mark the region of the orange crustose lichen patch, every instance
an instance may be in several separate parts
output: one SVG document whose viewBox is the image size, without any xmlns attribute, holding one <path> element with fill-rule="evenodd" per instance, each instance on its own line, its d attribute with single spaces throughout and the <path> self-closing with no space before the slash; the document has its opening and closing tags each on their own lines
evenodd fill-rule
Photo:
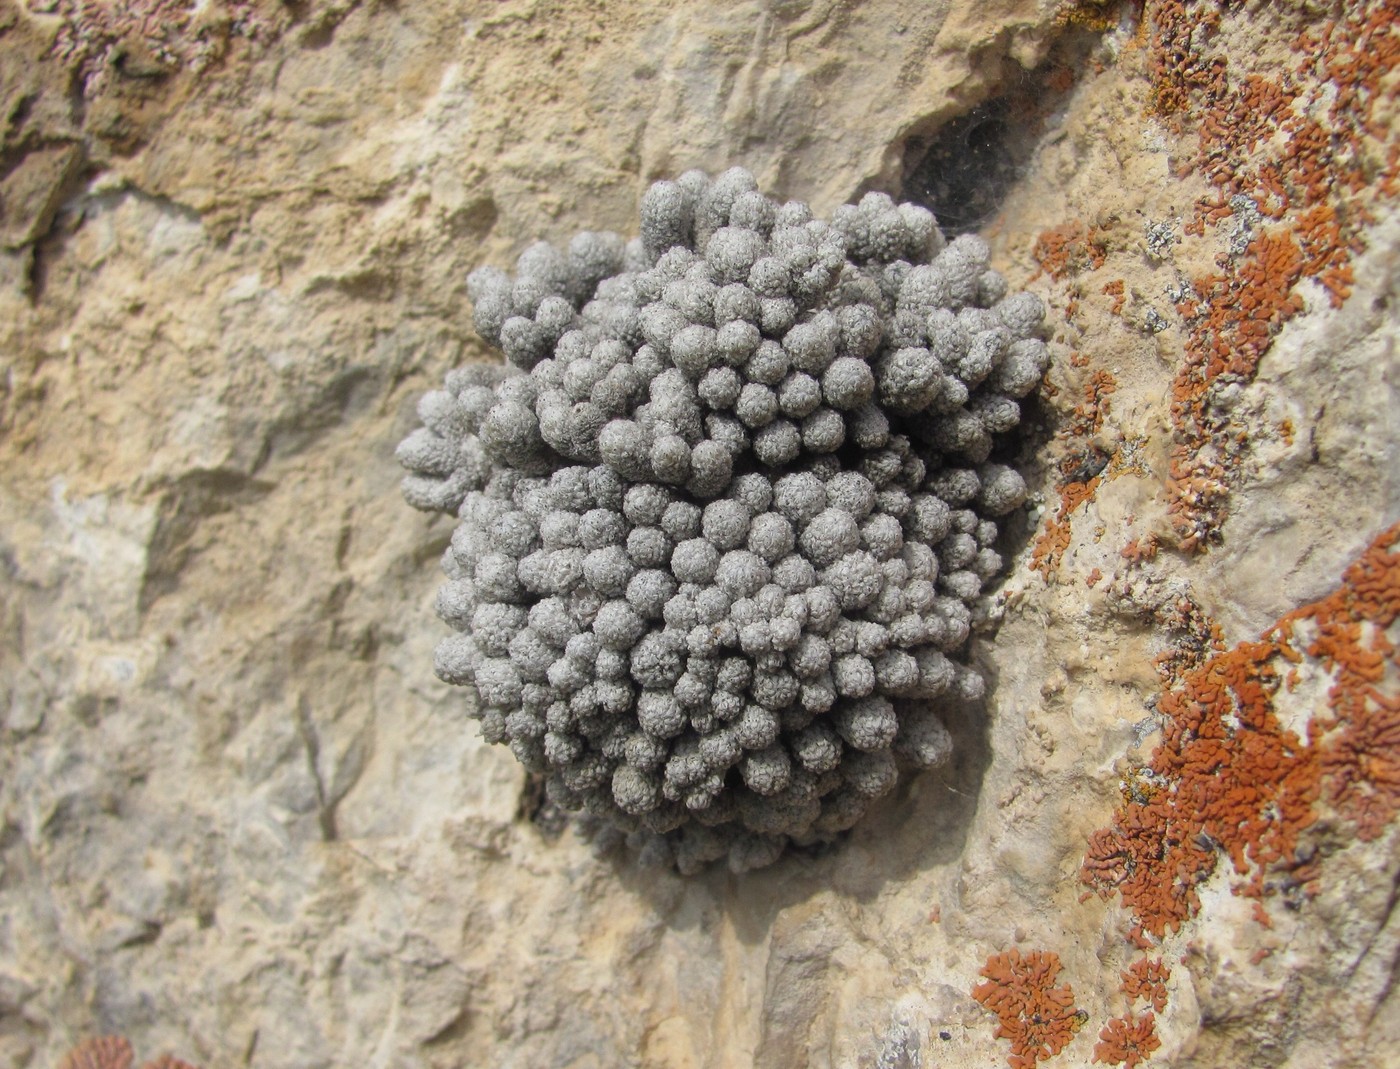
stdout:
<svg viewBox="0 0 1400 1069">
<path fill-rule="evenodd" d="M 1170 977 L 1170 967 L 1165 965 L 1160 958 L 1150 959 L 1143 958 L 1136 961 L 1122 973 L 1122 989 L 1131 999 L 1141 998 L 1150 1005 L 1155 1012 L 1160 1013 L 1165 1009 L 1167 999 L 1166 982 Z"/>
<path fill-rule="evenodd" d="M 87 1039 L 70 1050 L 60 1062 L 60 1069 L 129 1069 L 134 1059 L 134 1053 L 130 1042 L 122 1036 L 103 1036 Z"/>
<path fill-rule="evenodd" d="M 1101 370 L 1093 373 L 1084 389 L 1084 401 L 1073 410 L 1068 424 L 1057 437 L 1067 452 L 1058 465 L 1061 481 L 1059 506 L 1037 538 L 1031 564 L 1048 578 L 1056 573 L 1071 536 L 1070 515 L 1091 498 L 1101 481 L 1103 468 L 1107 465 L 1108 457 L 1095 447 L 1091 440 L 1099 431 L 1110 408 L 1109 396 L 1117 389 L 1116 379 L 1108 372 Z"/>
<path fill-rule="evenodd" d="M 1094 1050 L 1094 1061 L 1114 1065 L 1122 1065 L 1130 1069 L 1147 1060 L 1153 1052 L 1161 1046 L 1155 1031 L 1155 1016 L 1151 1011 L 1141 1017 L 1134 1017 L 1131 1013 L 1109 1020 L 1102 1029 Z"/>
<path fill-rule="evenodd" d="M 1196 62 L 1192 41 L 1193 33 L 1208 34 L 1218 28 L 1221 13 L 1209 5 L 1188 15 L 1189 0 L 1161 0 L 1144 7 L 1144 22 L 1154 25 L 1149 60 L 1152 87 L 1150 105 L 1155 114 L 1172 122 L 1174 128 L 1180 129 L 1179 117 L 1189 109 L 1193 95 L 1208 89 L 1223 77 L 1224 61 L 1217 59 L 1209 63 Z"/>
<path fill-rule="evenodd" d="M 1057 281 L 1085 269 L 1096 269 L 1104 264 L 1107 256 L 1107 246 L 1103 232 L 1099 228 L 1087 226 L 1077 220 L 1045 231 L 1039 235 L 1031 253 L 1039 266 L 1037 274 L 1044 273 Z"/>
<path fill-rule="evenodd" d="M 1390 552 L 1400 537 L 1399 523 L 1386 532 L 1347 573 L 1344 587 L 1331 597 L 1288 615 L 1270 632 L 1285 658 L 1297 664 L 1305 655 L 1320 662 L 1334 677 L 1328 696 L 1329 717 L 1315 719 L 1309 726 L 1309 738 L 1319 755 L 1319 769 L 1326 799 L 1346 818 L 1355 823 L 1360 840 L 1375 840 L 1400 811 L 1400 688 L 1395 677 L 1400 665 L 1400 653 L 1387 632 L 1400 614 L 1400 552 Z M 1299 629 L 1305 627 L 1315 634 L 1300 648 Z"/>
<path fill-rule="evenodd" d="M 1166 981 L 1170 976 L 1170 968 L 1159 959 L 1141 958 L 1121 973 L 1122 991 L 1132 1000 L 1142 998 L 1152 1009 L 1138 1018 L 1131 1011 L 1108 1021 L 1100 1031 L 1094 1054 L 1094 1061 L 1109 1064 L 1125 1065 L 1130 1069 L 1148 1058 L 1161 1045 L 1156 1033 L 1156 1015 L 1164 1011 L 1167 1003 Z"/>
<path fill-rule="evenodd" d="M 1057 954 L 1046 951 L 1031 951 L 1023 956 L 1017 949 L 993 955 L 980 971 L 985 980 L 974 988 L 972 997 L 998 1017 L 996 1036 L 1012 1041 L 1008 1063 L 1011 1069 L 1033 1069 L 1037 1062 L 1052 1057 L 1065 1047 L 1083 1024 L 1084 1014 L 1076 1009 L 1071 985 L 1054 986 L 1062 966 Z"/>
<path fill-rule="evenodd" d="M 125 1037 L 112 1035 L 87 1039 L 68 1051 L 59 1064 L 59 1069 L 130 1069 L 134 1059 L 133 1047 Z M 143 1063 L 141 1069 L 198 1069 L 166 1052 L 154 1060 Z"/>
<path fill-rule="evenodd" d="M 1110 309 L 1110 314 L 1115 315 L 1121 314 L 1126 299 L 1125 290 L 1125 283 L 1123 279 L 1118 279 L 1105 284 L 1102 290 L 1104 294 L 1114 298 Z"/>
<path fill-rule="evenodd" d="M 1211 388 L 1227 374 L 1230 381 L 1252 380 L 1260 360 L 1284 321 L 1303 307 L 1293 288 L 1303 274 L 1303 252 L 1290 232 L 1263 232 L 1249 244 L 1244 261 L 1229 264 L 1224 272 L 1196 282 L 1196 291 L 1203 297 L 1184 301 L 1177 307 L 1191 329 L 1185 345 L 1186 360 L 1173 383 L 1171 413 L 1177 436 L 1172 448 L 1168 483 L 1169 511 L 1183 550 L 1202 549 L 1223 523 L 1231 473 L 1237 463 L 1239 440 L 1229 416 L 1212 408 Z"/>
<path fill-rule="evenodd" d="M 1159 550 L 1159 544 L 1155 535 L 1148 535 L 1133 539 L 1120 551 L 1120 555 L 1131 565 L 1140 564 L 1154 560 Z"/>
<path fill-rule="evenodd" d="M 1380 119 L 1400 90 L 1400 0 L 1362 0 L 1332 19 L 1304 16 L 1303 31 L 1284 43 L 1299 59 L 1281 72 L 1265 58 L 1265 48 L 1229 51 L 1215 42 L 1238 5 L 1202 0 L 1160 0 L 1147 4 L 1152 108 L 1179 134 L 1196 133 L 1180 174 L 1200 173 L 1216 191 L 1199 204 L 1186 232 L 1200 235 L 1238 215 L 1252 211 L 1273 224 L 1252 235 L 1236 258 L 1221 257 L 1221 271 L 1191 280 L 1196 293 L 1177 304 L 1186 326 L 1185 360 L 1174 382 L 1172 412 L 1175 434 L 1168 494 L 1174 528 L 1184 550 L 1201 550 L 1217 536 L 1227 511 L 1230 482 L 1249 443 L 1230 417 L 1211 408 L 1211 389 L 1218 382 L 1250 382 L 1278 331 L 1304 308 L 1302 285 L 1310 279 L 1321 285 L 1334 308 L 1349 296 L 1354 280 L 1351 257 L 1362 248 L 1359 225 L 1370 217 L 1369 203 L 1379 196 L 1395 196 L 1400 155 L 1393 124 Z"/>
<path fill-rule="evenodd" d="M 1400 524 L 1385 531 L 1347 572 L 1337 592 L 1285 616 L 1257 641 L 1240 644 L 1184 671 L 1162 696 L 1157 709 L 1164 718 L 1163 739 L 1150 758 L 1148 776 L 1163 789 L 1124 801 L 1112 825 L 1093 833 L 1081 872 L 1084 883 L 1107 898 L 1116 892 L 1136 920 L 1135 934 L 1141 943 L 1176 929 L 1201 907 L 1197 889 L 1227 856 L 1242 880 L 1235 891 L 1261 899 L 1281 891 L 1312 892 L 1320 858 L 1298 852 L 1300 837 L 1317 819 L 1316 805 L 1324 799 L 1355 824 L 1360 839 L 1375 838 L 1400 810 L 1400 656 L 1388 632 L 1400 613 Z M 1326 712 L 1313 715 L 1303 738 L 1280 719 L 1275 702 L 1286 677 L 1305 663 L 1331 676 Z"/>
</svg>

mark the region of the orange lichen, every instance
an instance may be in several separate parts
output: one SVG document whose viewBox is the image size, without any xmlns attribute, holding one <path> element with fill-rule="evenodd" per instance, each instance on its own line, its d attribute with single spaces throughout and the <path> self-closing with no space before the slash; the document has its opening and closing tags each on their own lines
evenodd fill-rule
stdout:
<svg viewBox="0 0 1400 1069">
<path fill-rule="evenodd" d="M 1064 1048 L 1082 1026 L 1086 1016 L 1075 1008 L 1071 985 L 1053 986 L 1062 967 L 1057 954 L 1046 951 L 1030 951 L 1024 956 L 1014 948 L 1006 953 L 993 955 L 979 973 L 987 979 L 973 988 L 972 997 L 998 1017 L 996 1037 L 1011 1040 L 1011 1053 L 1008 1058 L 1010 1069 L 1033 1069 L 1037 1062 L 1050 1058 Z"/>
<path fill-rule="evenodd" d="M 1175 545 L 1185 552 L 1201 552 L 1220 539 L 1234 485 L 1250 448 L 1249 432 L 1232 405 L 1219 403 L 1227 390 L 1251 382 L 1281 329 L 1304 310 L 1311 283 L 1317 283 L 1330 306 L 1340 307 L 1356 284 L 1352 257 L 1363 248 L 1360 225 L 1372 217 L 1375 198 L 1394 195 L 1400 183 L 1400 128 L 1386 119 L 1400 89 L 1400 0 L 1359 0 L 1338 16 L 1319 19 L 1283 12 L 1274 23 L 1249 22 L 1256 46 L 1239 49 L 1240 5 L 1226 0 L 1157 0 L 1145 4 L 1141 26 L 1149 71 L 1151 109 L 1174 134 L 1179 176 L 1199 175 L 1210 187 L 1184 222 L 1184 233 L 1202 237 L 1217 227 L 1230 237 L 1211 270 L 1195 274 L 1177 302 L 1185 352 L 1171 389 L 1172 446 L 1164 489 Z M 1104 267 L 1111 252 L 1107 223 L 1072 220 L 1040 233 L 1032 250 L 1038 273 L 1067 284 L 1062 303 L 1063 318 L 1073 326 L 1088 288 L 1074 276 Z M 1094 493 L 1085 480 L 1063 484 L 1061 502 L 1040 536 L 1035 563 L 1048 576 L 1055 571 L 1072 538 L 1068 514 Z M 1109 312 L 1121 316 L 1128 292 L 1124 279 L 1110 279 L 1099 287 L 1112 301 Z M 1299 61 L 1281 65 L 1266 56 L 1290 48 Z M 1090 354 L 1074 352 L 1070 366 L 1088 366 Z"/>
<path fill-rule="evenodd" d="M 1305 255 L 1289 230 L 1263 231 L 1249 243 L 1242 261 L 1228 264 L 1221 273 L 1194 281 L 1198 298 L 1185 301 L 1177 307 L 1191 328 L 1185 346 L 1186 359 L 1172 387 L 1171 415 L 1177 433 L 1170 459 L 1169 512 L 1183 550 L 1201 549 L 1219 533 L 1229 491 L 1228 480 L 1239 456 L 1229 416 L 1214 409 L 1212 387 L 1225 376 L 1231 381 L 1252 381 L 1260 360 L 1284 322 L 1303 307 L 1293 288 L 1304 275 Z"/>
<path fill-rule="evenodd" d="M 1156 558 L 1159 550 L 1159 544 L 1155 535 L 1150 534 L 1132 540 L 1120 550 L 1120 555 L 1132 565 L 1151 561 Z"/>
<path fill-rule="evenodd" d="M 1400 696 L 1386 697 L 1368 687 L 1364 694 L 1372 704 L 1366 717 L 1346 724 L 1323 754 L 1322 769 L 1328 788 L 1328 800 L 1356 824 L 1358 838 L 1365 841 L 1377 838 L 1400 810 Z"/>
<path fill-rule="evenodd" d="M 125 1037 L 113 1035 L 91 1038 L 82 1042 L 67 1052 L 59 1064 L 59 1069 L 130 1069 L 134 1058 L 132 1046 Z M 198 1069 L 166 1052 L 154 1060 L 145 1062 L 140 1069 Z"/>
<path fill-rule="evenodd" d="M 1270 930 L 1273 926 L 1272 919 L 1268 914 L 1261 901 L 1256 900 L 1252 905 L 1252 913 L 1253 919 L 1263 927 Z"/>
<path fill-rule="evenodd" d="M 1400 615 L 1400 552 L 1389 551 L 1400 538 L 1400 523 L 1383 534 L 1347 573 L 1342 588 L 1327 599 L 1285 616 L 1269 634 L 1290 659 L 1305 652 L 1334 674 L 1328 697 L 1330 718 L 1315 718 L 1309 725 L 1310 740 L 1320 752 L 1320 769 L 1328 802 L 1356 825 L 1358 838 L 1369 841 L 1379 836 L 1400 810 L 1400 688 L 1395 681 L 1395 669 L 1400 667 L 1400 652 L 1386 632 Z M 1300 652 L 1297 631 L 1305 623 L 1315 630 L 1315 636 Z"/>
<path fill-rule="evenodd" d="M 1080 876 L 1105 899 L 1116 893 L 1135 918 L 1139 943 L 1178 928 L 1201 907 L 1197 889 L 1225 856 L 1241 879 L 1235 891 L 1260 898 L 1282 891 L 1313 892 L 1320 857 L 1298 851 L 1301 836 L 1317 819 L 1316 805 L 1325 799 L 1367 839 L 1377 837 L 1400 809 L 1400 655 L 1387 632 L 1400 614 L 1400 523 L 1383 533 L 1346 573 L 1339 590 L 1282 618 L 1257 641 L 1241 643 L 1187 670 L 1163 694 L 1156 708 L 1164 718 L 1163 738 L 1147 765 L 1151 780 L 1165 787 L 1149 798 L 1127 800 L 1111 825 L 1092 834 Z M 1274 707 L 1281 664 L 1300 663 L 1309 658 L 1332 676 L 1327 715 L 1314 715 L 1303 738 L 1281 721 Z"/>
<path fill-rule="evenodd" d="M 1215 191 L 1200 201 L 1184 229 L 1195 236 L 1244 212 L 1238 236 L 1250 239 L 1234 258 L 1224 258 L 1220 272 L 1191 280 L 1196 294 L 1177 305 L 1186 325 L 1185 360 L 1173 387 L 1174 444 L 1168 493 L 1172 521 L 1183 550 L 1202 550 L 1219 535 L 1233 478 L 1248 443 L 1228 415 L 1211 410 L 1211 389 L 1218 381 L 1249 382 L 1280 328 L 1303 309 L 1302 284 L 1311 279 L 1322 285 L 1333 308 L 1346 301 L 1355 280 L 1350 258 L 1362 248 L 1358 225 L 1369 217 L 1368 198 L 1394 195 L 1399 154 L 1394 125 L 1379 118 L 1397 92 L 1396 68 L 1400 66 L 1400 0 L 1368 0 L 1283 43 L 1302 58 L 1293 70 L 1248 70 L 1248 53 L 1213 48 L 1231 4 L 1162 0 L 1148 6 L 1152 107 L 1178 133 L 1197 134 L 1179 174 L 1200 173 Z M 1279 224 L 1251 235 L 1248 212 Z"/>
<path fill-rule="evenodd" d="M 1161 1045 L 1155 1031 L 1155 1015 L 1149 1012 L 1139 1018 L 1129 1014 L 1109 1020 L 1100 1032 L 1099 1042 L 1095 1045 L 1093 1061 L 1108 1064 L 1123 1065 L 1130 1069 L 1147 1060 Z"/>
<path fill-rule="evenodd" d="M 1125 283 L 1123 279 L 1117 279 L 1106 284 L 1101 291 L 1105 294 L 1114 298 L 1113 302 L 1110 308 L 1110 315 L 1120 315 L 1125 303 Z"/>
<path fill-rule="evenodd" d="M 1149 1004 L 1155 1012 L 1160 1013 L 1165 1009 L 1167 1000 L 1166 981 L 1170 978 L 1171 968 L 1165 965 L 1160 958 L 1150 959 L 1144 958 L 1136 961 L 1127 970 L 1122 972 L 1122 991 L 1132 999 L 1141 998 Z"/>
<path fill-rule="evenodd" d="M 1057 572 L 1061 560 L 1070 543 L 1072 530 L 1066 515 L 1083 502 L 1089 499 L 1099 483 L 1093 479 L 1090 484 L 1084 484 L 1076 489 L 1083 495 L 1076 501 L 1063 495 L 1058 515 L 1047 521 L 1046 527 L 1037 539 L 1031 565 L 1049 578 Z"/>
<path fill-rule="evenodd" d="M 1031 252 L 1039 267 L 1035 277 L 1043 273 L 1056 281 L 1086 269 L 1094 270 L 1102 266 L 1107 256 L 1107 243 L 1102 228 L 1087 226 L 1076 220 L 1041 232 Z"/>
<path fill-rule="evenodd" d="M 1118 823 L 1106 845 L 1118 856 L 1125 854 L 1123 876 L 1113 884 L 1098 883 L 1100 891 L 1116 888 L 1147 933 L 1160 937 L 1200 908 L 1196 887 L 1214 872 L 1220 850 L 1230 857 L 1238 873 L 1248 874 L 1247 891 L 1262 894 L 1264 867 L 1293 857 L 1301 830 L 1312 822 L 1312 806 L 1318 797 L 1316 768 L 1301 739 L 1277 723 L 1270 697 L 1278 682 L 1268 663 L 1274 653 L 1269 643 L 1250 643 L 1214 659 L 1188 676 L 1182 689 L 1164 695 L 1158 709 L 1168 717 L 1164 741 L 1153 756 L 1153 769 L 1173 784 L 1149 804 L 1120 811 Z"/>
<path fill-rule="evenodd" d="M 1171 120 L 1188 110 L 1193 94 L 1207 90 L 1224 75 L 1223 59 L 1204 66 L 1196 60 L 1196 52 L 1192 42 L 1193 32 L 1208 40 L 1219 27 L 1220 12 L 1209 7 L 1202 11 L 1187 14 L 1188 0 L 1162 0 L 1147 7 L 1153 31 L 1151 36 L 1149 58 L 1151 82 L 1150 107 L 1158 116 Z"/>
<path fill-rule="evenodd" d="M 1101 429 L 1110 408 L 1109 396 L 1117 389 L 1116 379 L 1108 372 L 1101 370 L 1093 373 L 1084 389 L 1084 401 L 1073 410 L 1066 426 L 1056 437 L 1065 453 L 1058 466 L 1061 479 L 1059 507 L 1037 539 L 1032 557 L 1032 566 L 1050 579 L 1056 572 L 1071 539 L 1070 515 L 1094 496 L 1109 458 L 1091 440 Z"/>
<path fill-rule="evenodd" d="M 119 1036 L 102 1036 L 87 1039 L 70 1050 L 59 1063 L 59 1069 L 129 1069 L 134 1059 L 133 1047 L 126 1038 Z"/>
</svg>

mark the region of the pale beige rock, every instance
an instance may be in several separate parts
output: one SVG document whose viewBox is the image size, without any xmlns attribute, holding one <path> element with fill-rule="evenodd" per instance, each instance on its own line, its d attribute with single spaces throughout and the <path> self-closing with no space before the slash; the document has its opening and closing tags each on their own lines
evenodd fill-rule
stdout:
<svg viewBox="0 0 1400 1069">
<path fill-rule="evenodd" d="M 57 146 L 10 174 L 0 274 L 0 1065 L 48 1067 L 82 1035 L 121 1030 L 144 1055 L 167 1049 L 208 1066 L 976 1066 L 1003 1065 L 1007 1047 L 969 994 L 988 955 L 1014 945 L 1055 949 L 1089 1023 L 1052 1065 L 1087 1066 L 1131 951 L 1117 905 L 1078 901 L 1085 839 L 1112 816 L 1124 773 L 1156 743 L 1154 657 L 1169 639 L 1135 614 L 1150 599 L 1191 592 L 1240 640 L 1333 585 L 1345 564 L 1400 510 L 1395 315 L 1400 239 L 1394 215 L 1377 223 L 1347 306 L 1311 310 L 1289 326 L 1237 404 L 1261 427 L 1292 419 L 1296 437 L 1260 444 L 1219 549 L 1201 560 L 1165 559 L 1128 600 L 1083 582 L 1093 567 L 1113 573 L 1127 523 L 1165 531 L 1166 397 L 1181 339 L 1142 330 L 1149 306 L 1166 315 L 1175 266 L 1141 256 L 1124 320 L 1087 308 L 1120 384 L 1105 440 L 1138 452 L 1144 471 L 1107 482 L 1075 526 L 1061 585 L 1029 569 L 1030 522 L 972 649 L 994 684 L 987 712 L 966 713 L 954 766 L 904 783 L 838 846 L 739 877 L 718 870 L 687 880 L 596 852 L 577 830 L 533 822 L 526 778 L 507 751 L 482 745 L 456 693 L 431 675 L 437 563 L 452 528 L 402 505 L 392 448 L 412 426 L 415 398 L 458 362 L 485 357 L 462 292 L 468 270 L 584 228 L 629 228 L 646 182 L 691 167 L 749 166 L 765 189 L 827 211 L 867 188 L 898 189 L 906 147 L 1037 65 L 1061 31 L 1045 2 L 506 3 L 321 6 L 202 70 L 108 90 L 76 110 L 57 70 L 37 75 L 52 16 L 0 18 L 0 90 L 35 102 L 3 152 L 30 135 L 84 145 L 82 170 Z M 1336 828 L 1321 895 L 1261 930 L 1218 872 L 1200 921 L 1167 943 L 1175 965 L 1158 1061 L 1178 1065 L 1381 1065 L 1400 1054 L 1393 980 L 1395 835 L 1364 846 Z M 1174 179 L 1164 131 L 1141 113 L 1130 27 L 1047 121 L 1030 164 L 990 230 L 1000 268 L 1027 285 L 1035 235 L 1068 219 L 1115 216 L 1123 242 L 1141 241 L 1140 220 L 1179 217 L 1201 188 Z M 1042 523 L 1055 504 L 1053 474 L 1043 459 L 1030 466 Z"/>
</svg>

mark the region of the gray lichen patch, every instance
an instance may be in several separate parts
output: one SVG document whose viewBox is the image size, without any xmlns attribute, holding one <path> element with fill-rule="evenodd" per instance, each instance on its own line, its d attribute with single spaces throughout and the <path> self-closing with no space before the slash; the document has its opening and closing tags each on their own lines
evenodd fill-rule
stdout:
<svg viewBox="0 0 1400 1069">
<path fill-rule="evenodd" d="M 468 281 L 478 333 L 505 354 L 506 365 L 462 367 L 419 403 L 420 426 L 398 448 L 410 505 L 457 515 L 437 611 L 457 632 L 439 644 L 435 669 L 446 682 L 473 687 L 482 733 L 546 779 L 554 803 L 607 818 L 649 855 L 690 872 L 724 856 L 736 872 L 773 862 L 788 843 L 814 844 L 847 829 L 896 782 L 900 766 L 931 767 L 948 761 L 953 744 L 939 711 L 983 696 L 984 680 L 962 657 L 976 599 L 1001 566 L 997 522 L 1025 499 L 1022 477 L 991 459 L 995 440 L 1018 427 L 1021 399 L 1037 386 L 1047 362 L 1040 299 L 1008 290 L 976 236 L 946 241 L 928 210 L 873 193 L 819 221 L 804 204 L 769 200 L 738 167 L 712 179 L 696 171 L 653 185 L 642 199 L 640 238 L 582 232 L 563 251 L 541 242 L 523 252 L 513 274 L 482 267 Z"/>
</svg>

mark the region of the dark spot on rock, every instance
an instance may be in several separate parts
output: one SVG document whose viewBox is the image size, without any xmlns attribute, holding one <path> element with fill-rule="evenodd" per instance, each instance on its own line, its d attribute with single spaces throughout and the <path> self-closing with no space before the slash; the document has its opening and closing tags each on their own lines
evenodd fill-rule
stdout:
<svg viewBox="0 0 1400 1069">
<path fill-rule="evenodd" d="M 951 236 L 978 230 L 994 216 L 1030 154 L 1030 138 L 1009 118 L 1010 106 L 1005 97 L 978 107 L 944 126 L 933 138 L 921 144 L 912 142 L 907 152 L 903 197 L 925 205 L 935 213 L 946 235 Z"/>
</svg>

